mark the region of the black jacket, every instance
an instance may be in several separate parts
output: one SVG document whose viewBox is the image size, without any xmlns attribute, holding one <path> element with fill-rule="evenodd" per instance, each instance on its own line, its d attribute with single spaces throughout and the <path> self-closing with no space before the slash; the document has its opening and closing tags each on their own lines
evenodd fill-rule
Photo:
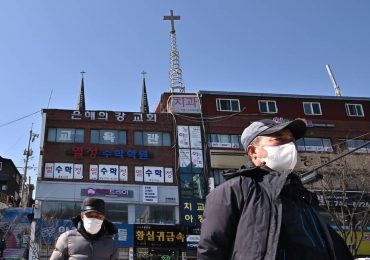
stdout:
<svg viewBox="0 0 370 260">
<path fill-rule="evenodd" d="M 305 239 L 310 243 L 311 248 L 299 248 L 300 260 L 313 258 L 315 250 L 325 250 L 325 254 L 313 259 L 330 259 L 334 260 L 345 259 L 353 259 L 343 240 L 327 224 L 322 221 L 311 205 L 315 203 L 316 197 L 302 186 L 298 176 L 292 174 L 288 175 L 275 172 L 270 172 L 254 167 L 247 168 L 243 167 L 237 171 L 230 171 L 224 176 L 229 179 L 210 193 L 207 197 L 201 231 L 201 236 L 198 248 L 198 260 L 224 260 L 231 259 L 235 260 L 264 259 L 272 260 L 277 259 L 298 259 L 294 257 L 287 258 L 296 248 L 281 242 L 283 237 L 281 230 L 284 202 L 284 214 L 287 213 L 289 218 L 289 212 L 294 216 L 302 216 L 302 222 L 311 222 L 306 226 L 298 226 L 299 221 L 289 223 L 290 227 L 288 231 L 294 231 L 300 235 L 290 241 L 292 242 L 296 239 L 304 245 L 306 241 L 298 240 Z M 312 247 L 316 240 L 318 248 Z M 319 235 L 315 237 L 307 236 L 307 234 Z M 319 247 L 319 242 L 323 244 Z"/>
<path fill-rule="evenodd" d="M 69 259 L 94 260 L 118 260 L 118 249 L 114 240 L 112 240 L 113 235 L 117 233 L 116 227 L 108 220 L 104 220 L 101 230 L 97 234 L 93 235 L 86 232 L 85 230 L 80 215 L 72 219 L 72 221 L 76 229 L 67 231 L 60 235 L 56 243 L 55 249 L 52 254 L 50 260 L 65 260 Z"/>
</svg>

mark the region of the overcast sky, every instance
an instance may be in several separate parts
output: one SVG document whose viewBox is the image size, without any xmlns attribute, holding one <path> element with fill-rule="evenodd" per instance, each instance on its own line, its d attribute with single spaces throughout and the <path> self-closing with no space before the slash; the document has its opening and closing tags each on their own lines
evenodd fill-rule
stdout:
<svg viewBox="0 0 370 260">
<path fill-rule="evenodd" d="M 39 0 L 1 0 L 0 5 L 0 156 L 12 159 L 18 168 L 24 166 L 23 151 L 27 147 L 29 131 L 32 125 L 34 133 L 41 133 L 41 108 L 75 109 L 77 103 L 81 76 L 80 71 L 85 70 L 85 84 L 86 108 L 90 110 L 134 111 L 140 110 L 140 101 L 143 69 L 147 72 L 146 79 L 150 109 L 154 109 L 161 93 L 169 90 L 169 79 L 170 23 L 162 20 L 173 8 L 175 15 L 181 15 L 181 20 L 175 23 L 178 47 L 186 92 L 196 92 L 200 90 L 235 91 L 270 93 L 334 95 L 334 90 L 324 65 L 330 64 L 344 96 L 370 97 L 370 0 L 301 0 L 268 1 L 262 0 L 107 0 L 65 0 L 61 1 Z M 38 167 L 39 138 L 32 145 L 35 155 L 30 164 Z M 35 181 L 36 171 L 31 170 L 31 176 Z"/>
</svg>

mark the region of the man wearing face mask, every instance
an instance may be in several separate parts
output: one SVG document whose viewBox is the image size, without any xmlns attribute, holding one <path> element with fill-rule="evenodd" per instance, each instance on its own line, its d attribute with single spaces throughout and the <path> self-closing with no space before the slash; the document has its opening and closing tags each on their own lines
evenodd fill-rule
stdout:
<svg viewBox="0 0 370 260">
<path fill-rule="evenodd" d="M 250 165 L 243 166 L 238 170 L 229 170 L 224 175 L 227 181 L 213 190 L 207 197 L 201 231 L 201 235 L 198 250 L 198 260 L 257 260 L 261 259 L 272 260 L 310 260 L 338 260 L 353 259 L 345 243 L 337 233 L 327 224 L 320 217 L 314 208 L 318 206 L 316 196 L 304 188 L 299 177 L 292 172 L 297 162 L 297 151 L 294 141 L 304 136 L 306 129 L 306 124 L 304 120 L 298 119 L 285 123 L 278 123 L 272 120 L 266 119 L 254 122 L 243 131 L 241 138 L 241 142 L 250 160 Z"/>
<path fill-rule="evenodd" d="M 71 230 L 61 234 L 56 243 L 55 249 L 52 254 L 50 260 L 84 259 L 95 260 L 114 260 L 118 259 L 118 249 L 115 243 L 112 239 L 113 235 L 117 233 L 117 229 L 110 221 L 105 218 L 105 203 L 103 199 L 90 198 L 86 198 L 83 202 L 81 214 L 72 219 L 76 229 Z"/>
</svg>

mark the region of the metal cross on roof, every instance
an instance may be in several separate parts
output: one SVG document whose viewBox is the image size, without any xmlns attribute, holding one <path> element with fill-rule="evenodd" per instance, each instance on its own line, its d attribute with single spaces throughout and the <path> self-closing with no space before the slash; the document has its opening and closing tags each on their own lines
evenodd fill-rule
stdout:
<svg viewBox="0 0 370 260">
<path fill-rule="evenodd" d="M 180 20 L 180 16 L 174 16 L 173 14 L 173 10 L 170 10 L 170 16 L 164 16 L 163 20 L 170 20 L 171 22 L 171 33 L 175 33 L 174 21 L 176 20 Z"/>
</svg>

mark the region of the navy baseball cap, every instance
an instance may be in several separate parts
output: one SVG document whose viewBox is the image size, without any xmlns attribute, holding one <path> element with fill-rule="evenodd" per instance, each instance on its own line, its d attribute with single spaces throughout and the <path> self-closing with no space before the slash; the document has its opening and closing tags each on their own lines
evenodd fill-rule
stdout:
<svg viewBox="0 0 370 260">
<path fill-rule="evenodd" d="M 297 140 L 303 137 L 306 131 L 307 126 L 305 120 L 301 119 L 296 119 L 292 121 L 281 123 L 275 121 L 270 119 L 265 119 L 254 122 L 246 128 L 244 130 L 241 136 L 241 143 L 246 151 L 248 146 L 256 137 L 266 135 L 272 134 L 280 131 L 286 128 L 290 130 L 294 136 L 295 140 Z"/>
</svg>

